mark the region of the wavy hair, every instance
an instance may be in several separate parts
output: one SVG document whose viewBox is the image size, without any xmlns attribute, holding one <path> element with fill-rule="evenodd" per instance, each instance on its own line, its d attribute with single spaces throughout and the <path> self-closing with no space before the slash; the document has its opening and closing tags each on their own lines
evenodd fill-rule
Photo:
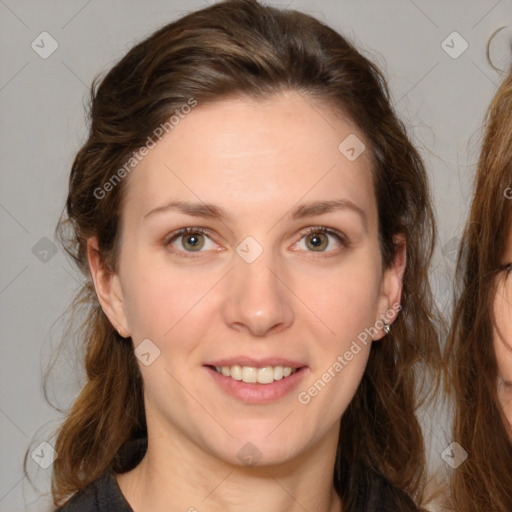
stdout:
<svg viewBox="0 0 512 512">
<path fill-rule="evenodd" d="M 192 13 L 160 29 L 131 49 L 101 80 L 94 81 L 91 91 L 89 136 L 72 164 L 66 210 L 57 229 L 60 241 L 87 280 L 73 305 L 86 315 L 79 336 L 85 348 L 86 382 L 59 431 L 55 447 L 59 455 L 53 466 L 52 494 L 57 505 L 104 473 L 125 443 L 146 430 L 142 390 L 143 384 L 130 339 L 121 338 L 101 310 L 91 280 L 86 251 L 87 238 L 97 236 L 102 260 L 114 271 L 117 265 L 119 224 L 126 179 L 113 188 L 104 186 L 172 113 L 194 98 L 199 105 L 239 96 L 262 100 L 285 90 L 295 90 L 306 99 L 328 105 L 333 111 L 347 115 L 366 135 L 373 160 L 373 183 L 378 208 L 380 244 L 384 268 L 393 262 L 398 234 L 406 238 L 407 260 L 403 283 L 402 310 L 391 333 L 373 346 L 363 380 L 342 419 L 334 477 L 336 489 L 352 511 L 360 484 L 371 470 L 381 475 L 392 485 L 420 502 L 426 468 L 422 433 L 415 411 L 424 396 L 417 392 L 422 380 L 439 361 L 437 318 L 428 280 L 428 268 L 434 245 L 435 226 L 425 168 L 419 155 L 408 139 L 405 128 L 394 113 L 386 82 L 380 71 L 339 34 L 316 19 L 299 12 L 263 6 L 255 0 L 229 0 Z M 108 189 L 108 198 L 98 201 L 95 191 Z"/>
<path fill-rule="evenodd" d="M 512 182 L 512 74 L 509 74 L 499 88 L 488 109 L 485 124 L 485 133 L 478 164 L 470 213 L 460 245 L 457 268 L 458 291 L 445 358 L 448 368 L 448 382 L 455 401 L 454 438 L 468 453 L 468 459 L 453 472 L 450 492 L 453 509 L 462 512 L 479 512 L 486 509 L 495 512 L 510 512 L 512 508 L 512 447 L 502 407 L 499 400 L 497 383 L 498 369 L 493 344 L 494 304 L 498 274 L 512 220 L 511 192 Z"/>
</svg>

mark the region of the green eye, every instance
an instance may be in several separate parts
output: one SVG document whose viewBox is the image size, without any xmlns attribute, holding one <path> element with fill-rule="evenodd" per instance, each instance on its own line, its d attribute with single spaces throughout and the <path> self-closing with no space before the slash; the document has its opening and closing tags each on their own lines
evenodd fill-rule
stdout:
<svg viewBox="0 0 512 512">
<path fill-rule="evenodd" d="M 325 233 L 315 233 L 311 235 L 307 235 L 306 241 L 307 240 L 306 244 L 315 251 L 324 251 L 327 247 L 329 243 L 328 238 Z"/>
<path fill-rule="evenodd" d="M 180 236 L 182 239 L 181 243 L 184 249 L 195 251 L 199 251 L 204 245 L 204 235 L 201 233 L 192 233 Z"/>
<path fill-rule="evenodd" d="M 196 253 L 199 257 L 200 254 L 209 250 L 214 250 L 217 246 L 206 233 L 202 228 L 188 227 L 179 230 L 171 234 L 164 240 L 164 244 L 172 253 L 185 257 L 196 257 L 192 254 Z"/>
<path fill-rule="evenodd" d="M 311 252 L 323 253 L 324 252 L 333 252 L 333 249 L 339 248 L 340 246 L 345 248 L 349 246 L 349 242 L 346 236 L 343 234 L 323 226 L 314 226 L 308 228 L 302 235 L 301 241 L 305 240 L 304 246 L 306 251 Z"/>
</svg>

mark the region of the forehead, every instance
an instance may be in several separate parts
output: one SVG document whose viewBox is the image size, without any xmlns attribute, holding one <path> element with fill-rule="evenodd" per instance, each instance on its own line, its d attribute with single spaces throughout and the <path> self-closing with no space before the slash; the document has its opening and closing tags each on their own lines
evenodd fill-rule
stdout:
<svg viewBox="0 0 512 512">
<path fill-rule="evenodd" d="M 197 106 L 151 149 L 129 176 L 126 202 L 142 214 L 159 205 L 174 199 L 198 200 L 214 204 L 229 204 L 237 211 L 259 209 L 260 214 L 289 207 L 303 199 L 339 199 L 345 197 L 367 210 L 375 210 L 370 153 L 364 136 L 349 119 L 334 114 L 333 110 L 299 93 L 290 91 L 262 101 L 243 98 L 233 98 Z"/>
</svg>

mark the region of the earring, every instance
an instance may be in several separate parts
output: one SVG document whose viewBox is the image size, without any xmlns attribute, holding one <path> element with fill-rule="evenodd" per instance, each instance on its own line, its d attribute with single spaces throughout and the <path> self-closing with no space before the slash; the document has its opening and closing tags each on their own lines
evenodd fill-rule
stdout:
<svg viewBox="0 0 512 512">
<path fill-rule="evenodd" d="M 383 329 L 386 335 L 390 333 L 391 331 L 391 324 L 390 324 L 385 320 L 383 320 Z"/>
</svg>

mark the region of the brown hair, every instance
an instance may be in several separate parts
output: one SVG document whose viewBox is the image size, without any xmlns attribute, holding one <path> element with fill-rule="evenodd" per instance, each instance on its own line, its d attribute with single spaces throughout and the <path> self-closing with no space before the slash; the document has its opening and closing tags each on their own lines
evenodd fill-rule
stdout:
<svg viewBox="0 0 512 512">
<path fill-rule="evenodd" d="M 262 100 L 283 90 L 295 90 L 311 101 L 319 101 L 350 117 L 365 134 L 371 146 L 383 266 L 390 266 L 396 251 L 396 236 L 401 233 L 407 241 L 407 263 L 403 286 L 403 308 L 391 333 L 372 347 L 365 376 L 342 420 L 334 478 L 336 489 L 351 509 L 369 469 L 383 475 L 393 486 L 420 500 L 426 462 L 421 429 L 414 413 L 420 398 L 415 391 L 421 368 L 427 368 L 439 360 L 436 318 L 426 271 L 433 251 L 435 228 L 425 171 L 420 157 L 408 139 L 403 126 L 393 112 L 385 80 L 377 68 L 336 32 L 308 15 L 259 5 L 255 0 L 235 0 L 218 3 L 165 26 L 133 48 L 99 83 L 92 86 L 90 136 L 75 158 L 70 177 L 67 217 L 59 227 L 61 242 L 88 280 L 76 302 L 88 311 L 81 338 L 86 347 L 87 381 L 57 436 L 52 491 L 57 504 L 105 473 L 121 446 L 145 429 L 141 379 L 131 343 L 118 335 L 101 310 L 91 282 L 86 253 L 86 240 L 97 235 L 103 260 L 115 270 L 118 226 L 125 181 L 112 188 L 104 201 L 94 195 L 172 113 L 193 98 L 201 105 L 238 95 Z"/>
<path fill-rule="evenodd" d="M 452 326 L 446 349 L 446 360 L 449 372 L 448 381 L 455 400 L 454 438 L 468 453 L 468 458 L 453 473 L 450 494 L 454 509 L 466 512 L 488 510 L 508 512 L 512 509 L 512 448 L 505 424 L 504 414 L 499 401 L 497 383 L 498 370 L 493 344 L 493 313 L 497 276 L 510 227 L 512 209 L 510 197 L 512 182 L 512 73 L 499 88 L 487 112 L 485 134 L 478 165 L 470 214 L 462 239 L 458 257 L 457 278 L 460 288 L 454 310 Z"/>
</svg>

